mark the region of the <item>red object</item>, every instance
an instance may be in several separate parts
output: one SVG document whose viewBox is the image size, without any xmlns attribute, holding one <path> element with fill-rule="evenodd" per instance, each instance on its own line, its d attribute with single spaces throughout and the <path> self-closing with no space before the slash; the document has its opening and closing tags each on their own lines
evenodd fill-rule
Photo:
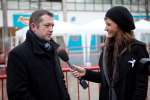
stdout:
<svg viewBox="0 0 150 100">
<path fill-rule="evenodd" d="M 5 53 L 0 53 L 0 64 L 5 64 Z"/>
</svg>

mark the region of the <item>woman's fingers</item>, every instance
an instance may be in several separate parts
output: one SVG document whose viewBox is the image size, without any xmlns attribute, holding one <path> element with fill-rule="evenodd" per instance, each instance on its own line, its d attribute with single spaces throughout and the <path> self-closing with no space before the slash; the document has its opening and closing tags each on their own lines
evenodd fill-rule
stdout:
<svg viewBox="0 0 150 100">
<path fill-rule="evenodd" d="M 73 74 L 76 78 L 79 78 L 80 77 L 80 73 L 78 71 L 74 71 Z"/>
<path fill-rule="evenodd" d="M 85 75 L 86 71 L 85 68 L 75 65 L 72 65 L 76 68 L 72 69 L 71 70 L 71 71 L 76 78 L 79 78 Z"/>
</svg>

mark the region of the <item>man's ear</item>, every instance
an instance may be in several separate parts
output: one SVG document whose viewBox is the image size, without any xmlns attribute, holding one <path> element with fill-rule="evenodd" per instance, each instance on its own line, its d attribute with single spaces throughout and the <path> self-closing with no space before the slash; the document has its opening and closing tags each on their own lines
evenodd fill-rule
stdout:
<svg viewBox="0 0 150 100">
<path fill-rule="evenodd" d="M 35 24 L 33 23 L 31 23 L 30 26 L 31 28 L 35 28 Z"/>
<path fill-rule="evenodd" d="M 35 23 L 31 23 L 30 26 L 31 30 L 34 31 L 36 27 Z"/>
</svg>

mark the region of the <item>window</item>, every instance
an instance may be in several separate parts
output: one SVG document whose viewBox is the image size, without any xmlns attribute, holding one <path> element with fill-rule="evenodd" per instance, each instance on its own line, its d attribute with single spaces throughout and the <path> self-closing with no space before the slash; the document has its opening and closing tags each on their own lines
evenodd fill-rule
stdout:
<svg viewBox="0 0 150 100">
<path fill-rule="evenodd" d="M 124 4 L 130 5 L 131 1 L 129 0 L 124 0 Z"/>
<path fill-rule="evenodd" d="M 56 2 L 62 2 L 62 0 L 47 0 L 45 1 Z"/>
<path fill-rule="evenodd" d="M 75 2 L 75 0 L 66 0 L 66 2 Z M 79 1 L 80 1 L 81 0 L 79 0 Z"/>
<path fill-rule="evenodd" d="M 98 4 L 96 3 L 101 4 L 102 4 L 102 0 L 95 0 L 95 4 Z"/>
<path fill-rule="evenodd" d="M 103 6 L 105 5 L 99 4 L 95 4 L 95 11 L 103 11 Z"/>
<path fill-rule="evenodd" d="M 76 9 L 80 11 L 84 11 L 85 9 L 85 4 L 83 3 L 77 3 L 76 5 Z"/>
<path fill-rule="evenodd" d="M 19 2 L 19 9 L 29 9 L 29 2 L 28 2 L 22 1 L 24 2 Z"/>
<path fill-rule="evenodd" d="M 11 1 L 9 0 L 7 4 L 8 9 L 18 9 L 18 2 L 16 1 Z"/>
<path fill-rule="evenodd" d="M 93 11 L 94 7 L 94 5 L 92 4 L 86 4 L 85 7 L 87 11 Z"/>
<path fill-rule="evenodd" d="M 140 0 L 131 0 L 132 5 L 138 5 L 139 1 Z"/>
<path fill-rule="evenodd" d="M 95 0 L 85 0 L 85 3 L 90 3 L 91 4 L 92 3 L 93 5 L 94 1 Z"/>
<path fill-rule="evenodd" d="M 85 0 L 76 0 L 77 3 L 84 3 Z"/>
<path fill-rule="evenodd" d="M 115 0 L 115 3 L 118 4 L 123 4 L 123 0 Z"/>
<path fill-rule="evenodd" d="M 76 6 L 75 8 L 75 3 L 69 3 L 71 2 L 67 3 L 67 10 L 72 10 L 70 11 L 75 10 Z"/>
<path fill-rule="evenodd" d="M 111 4 L 112 0 L 103 0 L 103 3 L 106 4 Z"/>
</svg>

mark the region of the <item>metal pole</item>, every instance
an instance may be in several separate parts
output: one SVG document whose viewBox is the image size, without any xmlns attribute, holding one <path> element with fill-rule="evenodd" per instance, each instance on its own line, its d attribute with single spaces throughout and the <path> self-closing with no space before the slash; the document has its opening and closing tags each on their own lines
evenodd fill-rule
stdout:
<svg viewBox="0 0 150 100">
<path fill-rule="evenodd" d="M 115 0 L 112 0 L 112 7 L 115 6 L 116 2 Z"/>
<path fill-rule="evenodd" d="M 41 4 L 41 0 L 36 1 L 38 2 L 38 9 L 42 8 L 41 7 L 40 2 Z"/>
<path fill-rule="evenodd" d="M 67 7 L 66 2 L 66 0 L 62 0 L 62 7 L 63 17 L 63 21 L 66 22 L 67 22 L 67 10 L 66 5 Z M 63 37 L 64 40 L 66 40 L 68 36 L 67 35 L 66 33 Z M 66 44 L 64 43 L 60 44 L 66 47 Z"/>
<path fill-rule="evenodd" d="M 4 47 L 4 51 L 6 56 L 4 57 L 6 57 L 5 60 L 6 62 L 7 60 L 8 51 L 10 47 L 10 41 L 8 29 L 7 16 L 7 0 L 2 0 L 2 10 L 3 14 L 2 12 L 3 20 L 3 25 L 2 32 L 2 36 Z"/>
<path fill-rule="evenodd" d="M 148 3 L 149 3 L 148 0 L 145 0 L 145 8 L 146 20 L 149 20 L 149 14 Z"/>
<path fill-rule="evenodd" d="M 63 17 L 63 21 L 65 21 L 66 23 L 67 19 L 67 10 L 66 5 L 67 7 L 66 2 L 66 0 L 62 0 L 62 5 Z"/>
</svg>

